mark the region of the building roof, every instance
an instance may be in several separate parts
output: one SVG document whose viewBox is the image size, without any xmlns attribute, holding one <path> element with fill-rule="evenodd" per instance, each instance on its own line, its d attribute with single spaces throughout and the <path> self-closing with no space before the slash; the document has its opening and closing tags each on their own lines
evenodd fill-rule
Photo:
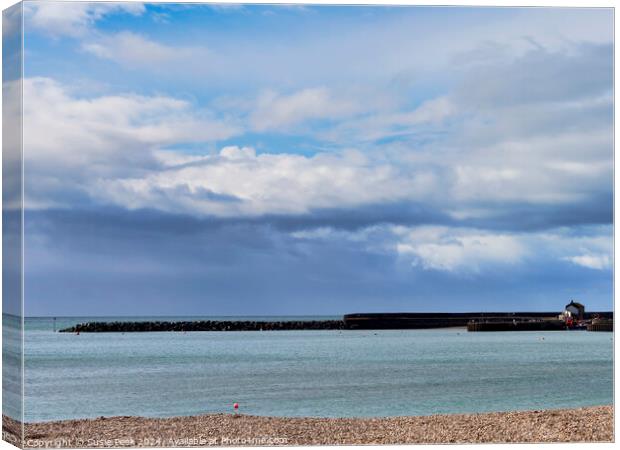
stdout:
<svg viewBox="0 0 620 450">
<path fill-rule="evenodd" d="M 572 306 L 579 308 L 581 308 L 585 309 L 585 306 L 582 304 L 573 300 L 570 300 L 572 301 L 568 304 L 567 304 L 565 308 L 569 308 L 567 307 Z"/>
</svg>

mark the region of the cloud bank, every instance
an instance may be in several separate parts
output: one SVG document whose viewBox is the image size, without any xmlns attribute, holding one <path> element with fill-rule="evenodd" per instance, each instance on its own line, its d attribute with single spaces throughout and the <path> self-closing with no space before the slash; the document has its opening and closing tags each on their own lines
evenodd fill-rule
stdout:
<svg viewBox="0 0 620 450">
<path fill-rule="evenodd" d="M 608 11 L 538 10 L 481 10 L 470 16 L 457 8 L 450 17 L 420 8 L 395 14 L 391 9 L 371 8 L 365 16 L 352 9 L 285 10 L 274 33 L 270 14 L 259 14 L 263 7 L 226 10 L 189 8 L 195 15 L 163 6 L 141 5 L 34 3 L 25 20 L 34 37 L 29 52 L 83 62 L 79 89 L 66 78 L 75 70 L 70 63 L 32 69 L 24 81 L 25 191 L 31 229 L 32 272 L 38 288 L 63 296 L 60 281 L 69 282 L 68 268 L 87 260 L 73 284 L 70 305 L 85 290 L 96 306 L 100 295 L 90 285 L 114 296 L 122 310 L 122 288 L 141 293 L 163 311 L 173 295 L 175 280 L 183 279 L 187 310 L 230 312 L 252 309 L 251 300 L 274 313 L 324 311 L 429 309 L 435 304 L 453 310 L 456 297 L 499 310 L 501 296 L 549 308 L 571 296 L 584 295 L 601 308 L 610 306 L 613 212 L 613 42 Z M 328 39 L 316 30 L 331 24 L 342 24 L 338 39 Z M 104 287 L 104 279 L 117 281 L 118 289 Z M 273 40 L 288 30 L 290 41 Z M 38 36 L 55 38 L 56 47 Z"/>
</svg>

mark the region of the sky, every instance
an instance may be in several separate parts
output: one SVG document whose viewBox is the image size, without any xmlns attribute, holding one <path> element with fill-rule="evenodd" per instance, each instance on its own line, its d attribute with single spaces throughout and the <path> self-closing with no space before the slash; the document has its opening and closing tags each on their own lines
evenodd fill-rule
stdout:
<svg viewBox="0 0 620 450">
<path fill-rule="evenodd" d="M 25 2 L 24 11 L 25 311 L 29 315 L 332 315 L 356 312 L 401 311 L 559 311 L 574 297 L 591 310 L 613 309 L 613 13 L 612 9 L 304 6 Z"/>
</svg>

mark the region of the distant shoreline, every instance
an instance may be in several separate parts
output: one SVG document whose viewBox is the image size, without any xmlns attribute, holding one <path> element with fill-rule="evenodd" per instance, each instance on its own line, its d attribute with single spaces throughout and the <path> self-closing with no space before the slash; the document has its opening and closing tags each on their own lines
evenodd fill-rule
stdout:
<svg viewBox="0 0 620 450">
<path fill-rule="evenodd" d="M 551 442 L 613 442 L 613 405 L 602 406 L 535 411 L 497 412 L 488 413 L 366 418 L 313 418 L 279 417 L 221 414 L 165 418 L 151 418 L 127 416 L 28 423 L 25 427 L 25 447 L 32 447 L 58 443 L 63 447 L 114 447 L 137 446 L 163 447 L 208 446 L 319 445 L 456 443 Z M 3 415 L 3 430 L 5 437 L 18 439 L 21 427 L 18 422 Z"/>
</svg>

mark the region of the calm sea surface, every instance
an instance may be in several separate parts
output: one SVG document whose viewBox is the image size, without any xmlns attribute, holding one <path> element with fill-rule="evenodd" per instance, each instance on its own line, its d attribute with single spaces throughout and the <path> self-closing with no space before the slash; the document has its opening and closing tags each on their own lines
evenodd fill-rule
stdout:
<svg viewBox="0 0 620 450">
<path fill-rule="evenodd" d="M 232 402 L 239 402 L 242 413 L 281 416 L 386 416 L 556 408 L 613 403 L 612 333 L 582 332 L 517 332 L 469 333 L 463 329 L 362 331 L 193 332 L 189 333 L 128 333 L 76 334 L 53 333 L 53 319 L 30 318 L 26 320 L 26 365 L 25 404 L 27 421 L 121 415 L 170 416 L 232 411 Z M 56 327 L 61 328 L 94 318 L 58 318 Z"/>
</svg>

